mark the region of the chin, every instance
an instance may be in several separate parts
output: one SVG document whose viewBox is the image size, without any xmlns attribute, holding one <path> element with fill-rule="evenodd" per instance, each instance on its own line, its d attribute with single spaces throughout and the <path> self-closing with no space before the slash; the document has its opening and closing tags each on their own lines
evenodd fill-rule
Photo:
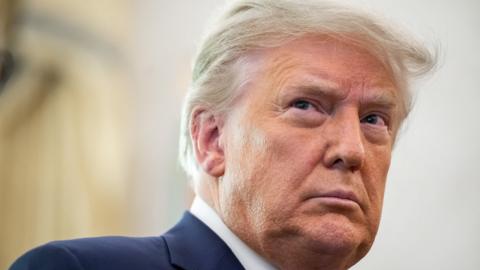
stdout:
<svg viewBox="0 0 480 270">
<path fill-rule="evenodd" d="M 332 214 L 321 217 L 320 220 L 315 220 L 309 224 L 305 224 L 304 231 L 305 244 L 308 245 L 306 248 L 325 254 L 339 255 L 356 254 L 366 254 L 371 244 L 370 238 L 366 232 L 365 228 L 361 224 L 352 223 L 346 216 Z"/>
</svg>

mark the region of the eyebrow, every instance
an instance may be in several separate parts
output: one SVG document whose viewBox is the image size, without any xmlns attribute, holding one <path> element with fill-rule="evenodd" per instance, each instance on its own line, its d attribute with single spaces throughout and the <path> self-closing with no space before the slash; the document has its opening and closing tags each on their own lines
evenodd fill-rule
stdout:
<svg viewBox="0 0 480 270">
<path fill-rule="evenodd" d="M 335 101 L 345 98 L 348 92 L 341 89 L 336 83 L 326 80 L 316 78 L 309 82 L 303 82 L 289 86 L 287 89 L 299 91 L 306 95 L 328 100 Z M 370 91 L 360 99 L 360 104 L 364 106 L 373 106 L 388 109 L 395 109 L 398 105 L 398 97 L 393 92 L 390 87 L 372 87 Z M 289 95 L 290 91 L 286 91 L 285 94 Z"/>
<path fill-rule="evenodd" d="M 291 91 L 292 90 L 298 91 L 299 90 L 304 94 L 311 96 L 317 96 L 321 98 L 325 98 L 335 100 L 339 100 L 345 97 L 346 94 L 345 91 L 342 91 L 338 84 L 331 81 L 315 77 L 313 78 L 311 77 L 298 83 L 295 83 L 287 87 L 287 89 Z"/>
<path fill-rule="evenodd" d="M 371 104 L 385 108 L 392 108 L 392 109 L 397 107 L 399 102 L 398 97 L 390 91 L 386 89 L 381 89 L 381 88 L 368 94 L 367 94 L 361 98 L 361 104 L 365 104 L 367 105 Z"/>
</svg>

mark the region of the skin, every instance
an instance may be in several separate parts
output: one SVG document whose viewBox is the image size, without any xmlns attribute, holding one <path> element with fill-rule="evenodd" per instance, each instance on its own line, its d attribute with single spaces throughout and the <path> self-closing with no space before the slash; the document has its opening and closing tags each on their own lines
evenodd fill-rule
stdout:
<svg viewBox="0 0 480 270">
<path fill-rule="evenodd" d="M 337 39 L 318 36 L 308 36 L 290 42 L 282 46 L 255 53 L 252 57 L 255 68 L 249 81 L 241 88 L 242 94 L 227 115 L 222 116 L 201 107 L 194 110 L 191 132 L 198 162 L 203 171 L 198 178 L 196 191 L 219 215 L 229 228 L 255 251 L 280 269 L 347 269 L 366 255 L 374 240 L 380 220 L 385 185 L 393 145 L 400 122 L 400 99 L 392 78 L 380 62 L 365 50 L 345 43 Z"/>
</svg>

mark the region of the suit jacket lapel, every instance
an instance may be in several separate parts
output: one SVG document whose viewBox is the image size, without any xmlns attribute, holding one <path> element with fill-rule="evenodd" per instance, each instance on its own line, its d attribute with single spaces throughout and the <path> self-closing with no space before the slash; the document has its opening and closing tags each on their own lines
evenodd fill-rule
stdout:
<svg viewBox="0 0 480 270">
<path fill-rule="evenodd" d="M 171 264 L 186 269 L 205 270 L 220 269 L 239 270 L 244 269 L 243 267 L 227 245 L 207 226 L 189 212 L 185 212 L 180 222 L 163 236 L 166 242 L 170 254 Z"/>
</svg>

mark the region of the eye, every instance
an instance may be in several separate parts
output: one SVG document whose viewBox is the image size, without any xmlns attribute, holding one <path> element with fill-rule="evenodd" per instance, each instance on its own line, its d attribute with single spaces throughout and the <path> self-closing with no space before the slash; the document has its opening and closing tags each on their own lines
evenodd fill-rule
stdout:
<svg viewBox="0 0 480 270">
<path fill-rule="evenodd" d="M 307 98 L 300 97 L 295 99 L 291 99 L 286 105 L 282 115 L 292 123 L 298 126 L 306 127 L 312 127 L 320 125 L 325 120 L 327 115 L 324 111 L 320 102 L 315 100 L 311 100 Z"/>
<path fill-rule="evenodd" d="M 291 107 L 302 110 L 307 110 L 312 108 L 315 109 L 315 107 L 311 102 L 304 100 L 297 100 L 293 102 L 292 101 Z"/>
<path fill-rule="evenodd" d="M 362 119 L 361 118 L 361 123 L 364 123 L 372 125 L 376 125 L 385 126 L 387 125 L 386 121 L 382 116 L 375 114 L 370 114 L 368 115 Z"/>
</svg>

